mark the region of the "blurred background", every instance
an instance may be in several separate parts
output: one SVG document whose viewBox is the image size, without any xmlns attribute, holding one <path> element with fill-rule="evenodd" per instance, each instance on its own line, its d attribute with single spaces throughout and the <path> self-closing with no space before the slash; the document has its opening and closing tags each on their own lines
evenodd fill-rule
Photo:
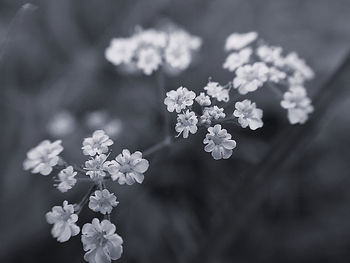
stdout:
<svg viewBox="0 0 350 263">
<path fill-rule="evenodd" d="M 346 62 L 350 39 L 350 0 L 344 0 L 178 0 L 86 0 L 82 1 L 62 0 L 39 0 L 21 9 L 28 1 L 0 0 L 0 7 L 0 135 L 0 212 L 0 262 L 8 263 L 31 262 L 83 262 L 83 252 L 79 236 L 61 245 L 49 235 L 51 226 L 46 223 L 45 213 L 66 199 L 72 202 L 78 202 L 90 185 L 82 183 L 64 195 L 54 188 L 51 178 L 22 171 L 22 163 L 28 150 L 44 139 L 63 138 L 63 156 L 72 163 L 81 164 L 85 159 L 81 152 L 82 139 L 97 127 L 107 129 L 115 140 L 112 152 L 117 153 L 122 149 L 143 150 L 161 140 L 163 124 L 161 104 L 157 93 L 155 76 L 128 76 L 117 71 L 104 57 L 104 51 L 112 37 L 128 36 L 136 26 L 153 27 L 165 18 L 203 39 L 203 46 L 196 61 L 181 75 L 166 78 L 167 91 L 183 85 L 197 92 L 203 88 L 210 76 L 224 84 L 233 76 L 221 68 L 226 55 L 223 49 L 226 37 L 233 32 L 257 31 L 267 42 L 284 47 L 288 51 L 296 50 L 316 72 L 316 77 L 308 87 L 309 94 L 314 98 L 316 111 L 306 126 L 290 126 L 285 112 L 272 92 L 261 90 L 252 97 L 264 111 L 264 128 L 254 132 L 227 126 L 238 144 L 232 158 L 226 161 L 215 161 L 203 149 L 204 131 L 151 157 L 151 164 L 143 184 L 130 187 L 109 184 L 121 203 L 111 214 L 118 232 L 124 238 L 124 254 L 119 262 L 350 262 L 350 164 L 349 159 L 350 135 L 350 61 Z M 79 220 L 80 225 L 91 220 L 94 215 L 85 209 Z"/>
</svg>

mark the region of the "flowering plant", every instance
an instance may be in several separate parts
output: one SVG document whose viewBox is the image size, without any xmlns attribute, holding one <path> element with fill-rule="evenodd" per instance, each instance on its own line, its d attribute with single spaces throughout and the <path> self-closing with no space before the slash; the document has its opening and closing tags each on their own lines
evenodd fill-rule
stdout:
<svg viewBox="0 0 350 263">
<path fill-rule="evenodd" d="M 146 75 L 150 75 L 161 67 L 169 74 L 176 74 L 188 68 L 192 60 L 194 53 L 201 47 L 201 40 L 198 36 L 193 36 L 184 30 L 173 27 L 169 27 L 171 28 L 158 30 L 154 29 L 149 29 L 145 30 L 139 29 L 132 36 L 125 38 L 113 38 L 105 52 L 106 59 L 116 66 L 123 66 L 123 69 L 130 73 L 133 73 L 141 71 Z"/>
<path fill-rule="evenodd" d="M 113 160 L 109 161 L 107 160 L 110 155 L 109 147 L 114 143 L 103 130 L 97 130 L 89 137 L 84 139 L 82 149 L 84 154 L 89 158 L 82 167 L 76 167 L 68 164 L 59 154 L 64 150 L 60 140 L 53 142 L 45 140 L 27 153 L 27 158 L 24 162 L 24 169 L 47 176 L 54 170 L 58 171 L 58 175 L 55 179 L 57 189 L 62 192 L 66 192 L 74 187 L 77 182 L 89 180 L 92 184 L 91 188 L 78 204 L 70 204 L 65 200 L 62 206 L 54 206 L 51 211 L 46 214 L 47 223 L 54 224 L 51 233 L 59 242 L 65 242 L 80 233 L 80 228 L 77 224 L 79 215 L 86 203 L 92 211 L 103 214 L 105 218 L 101 223 L 98 218 L 94 218 L 91 223 L 84 224 L 82 228 L 82 235 L 81 239 L 85 253 L 84 259 L 89 262 L 110 262 L 117 259 L 121 256 L 123 248 L 122 247 L 123 240 L 119 235 L 115 233 L 116 227 L 111 222 L 110 216 L 112 209 L 118 205 L 115 195 L 108 190 L 105 184 L 106 180 L 116 181 L 120 184 L 124 184 L 131 185 L 135 183 L 142 183 L 144 178 L 144 173 L 148 170 L 149 164 L 147 160 L 143 158 L 142 153 L 138 151 L 131 154 L 129 150 L 125 149 Z"/>
<path fill-rule="evenodd" d="M 304 82 L 315 77 L 312 69 L 294 52 L 283 56 L 281 47 L 267 46 L 262 40 L 257 41 L 258 35 L 255 31 L 243 34 L 233 33 L 226 39 L 225 50 L 231 52 L 224 63 L 223 68 L 235 73 L 233 80 L 224 85 L 213 81 L 209 77 L 209 81 L 203 89 L 205 91 L 196 96 L 194 92 L 183 87 L 167 92 L 164 102 L 168 111 L 177 113 L 177 121 L 175 129 L 179 137 L 182 133 L 183 138 L 188 138 L 189 133 L 195 134 L 200 126 L 207 127 L 208 133 L 203 142 L 207 146 L 203 149 L 211 154 L 215 160 L 229 158 L 232 154 L 232 150 L 236 147 L 236 143 L 222 126 L 224 122 L 232 123 L 244 128 L 248 127 L 253 130 L 263 127 L 263 109 L 257 108 L 256 103 L 248 99 L 241 100 L 240 97 L 256 91 L 260 88 L 269 88 L 278 93 L 281 99 L 280 105 L 288 111 L 288 119 L 291 124 L 302 124 L 306 122 L 309 114 L 313 111 L 313 107 L 304 87 Z M 224 113 L 230 104 L 234 104 L 235 110 L 230 113 Z M 195 108 L 194 101 L 200 107 Z M 236 95 L 231 95 L 235 91 Z"/>
<path fill-rule="evenodd" d="M 27 157 L 23 164 L 24 169 L 47 176 L 56 170 L 55 185 L 59 191 L 66 192 L 73 188 L 79 181 L 88 181 L 93 185 L 78 204 L 70 204 L 65 200 L 61 206 L 55 206 L 46 215 L 47 222 L 53 225 L 51 233 L 59 242 L 65 242 L 80 233 L 80 228 L 77 224 L 80 212 L 86 205 L 94 212 L 103 215 L 104 219 L 93 218 L 92 222 L 83 225 L 81 231 L 81 239 L 85 253 L 84 259 L 91 263 L 105 263 L 120 258 L 123 250 L 123 239 L 115 232 L 117 227 L 111 222 L 110 213 L 119 203 L 116 196 L 107 189 L 105 182 L 112 181 L 124 185 L 142 184 L 150 163 L 144 158 L 168 146 L 175 141 L 168 128 L 170 121 L 168 112 L 177 114 L 175 127 L 176 137 L 186 139 L 197 133 L 200 128 L 206 129 L 207 133 L 203 140 L 205 152 L 210 153 L 214 160 L 229 159 L 238 144 L 223 126 L 226 123 L 231 123 L 243 128 L 255 130 L 263 127 L 263 110 L 257 107 L 257 104 L 244 96 L 259 89 L 268 88 L 278 93 L 281 100 L 280 105 L 288 111 L 288 119 L 291 124 L 304 124 L 313 110 L 310 99 L 303 84 L 314 77 L 312 69 L 294 52 L 284 55 L 282 48 L 266 45 L 264 41 L 259 40 L 256 31 L 243 34 L 233 33 L 226 39 L 225 50 L 231 52 L 223 64 L 223 68 L 234 73 L 233 79 L 224 85 L 210 79 L 197 96 L 194 91 L 182 86 L 174 90 L 166 91 L 163 82 L 159 82 L 159 90 L 165 105 L 164 110 L 165 136 L 163 140 L 143 152 L 137 151 L 133 153 L 125 149 L 113 159 L 109 158 L 112 152 L 108 149 L 115 143 L 103 129 L 94 131 L 92 136 L 84 139 L 82 145 L 82 153 L 88 157 L 83 166 L 69 165 L 60 155 L 63 150 L 62 142 L 58 140 L 53 142 L 45 140 L 27 153 Z M 141 70 L 144 74 L 149 75 L 156 71 L 172 73 L 186 69 L 190 65 L 192 53 L 200 47 L 201 40 L 182 30 L 163 31 L 150 29 L 137 31 L 131 38 L 114 38 L 104 54 L 113 65 L 128 67 L 133 72 Z M 226 111 L 229 105 L 234 105 L 234 110 L 230 112 Z"/>
</svg>

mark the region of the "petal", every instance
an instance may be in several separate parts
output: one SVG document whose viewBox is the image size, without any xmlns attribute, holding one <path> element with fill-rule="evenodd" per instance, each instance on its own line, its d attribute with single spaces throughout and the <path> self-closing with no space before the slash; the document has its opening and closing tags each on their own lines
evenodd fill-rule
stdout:
<svg viewBox="0 0 350 263">
<path fill-rule="evenodd" d="M 222 158 L 222 156 L 221 151 L 219 146 L 216 146 L 212 152 L 211 153 L 212 157 L 216 160 L 218 160 Z"/>
<path fill-rule="evenodd" d="M 96 263 L 110 263 L 111 261 L 110 257 L 107 254 L 102 247 L 100 247 L 96 249 L 95 259 Z"/>
<path fill-rule="evenodd" d="M 149 163 L 148 160 L 144 159 L 141 159 L 133 168 L 133 170 L 139 173 L 143 173 L 147 171 L 149 167 Z"/>
<path fill-rule="evenodd" d="M 204 148 L 205 151 L 208 152 L 212 152 L 215 147 L 215 145 L 213 141 L 210 141 Z"/>
<path fill-rule="evenodd" d="M 112 260 L 116 260 L 120 258 L 122 254 L 123 250 L 123 248 L 121 244 L 122 243 L 122 239 L 121 242 L 109 242 L 108 241 L 107 246 L 109 253 L 109 254 Z"/>
<path fill-rule="evenodd" d="M 222 145 L 224 148 L 232 150 L 233 149 L 236 147 L 236 141 L 234 140 L 226 140 L 222 142 Z"/>
</svg>

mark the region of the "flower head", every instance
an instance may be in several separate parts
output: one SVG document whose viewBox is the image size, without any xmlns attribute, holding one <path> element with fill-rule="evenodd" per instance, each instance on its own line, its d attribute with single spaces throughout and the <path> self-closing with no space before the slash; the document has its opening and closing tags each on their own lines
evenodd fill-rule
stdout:
<svg viewBox="0 0 350 263">
<path fill-rule="evenodd" d="M 86 155 L 95 156 L 96 154 L 100 154 L 107 153 L 108 151 L 108 147 L 112 145 L 114 143 L 113 142 L 106 133 L 102 130 L 98 130 L 93 133 L 92 137 L 85 138 L 83 142 L 83 154 Z"/>
<path fill-rule="evenodd" d="M 177 135 L 179 136 L 182 132 L 183 134 L 183 138 L 188 138 L 189 134 L 190 133 L 194 134 L 196 133 L 198 129 L 197 126 L 198 120 L 196 115 L 194 112 L 187 110 L 185 113 L 181 114 L 178 115 L 177 119 L 177 123 L 175 127 L 176 132 L 180 133 Z"/>
<path fill-rule="evenodd" d="M 133 38 L 140 48 L 147 47 L 159 48 L 163 48 L 166 46 L 167 40 L 167 36 L 165 32 L 160 31 L 153 29 L 143 29 L 131 37 L 132 40 Z"/>
<path fill-rule="evenodd" d="M 246 99 L 246 100 L 240 102 L 236 102 L 235 104 L 235 108 L 236 108 L 233 114 L 236 117 L 238 117 L 238 121 L 242 128 L 247 128 L 245 127 L 249 126 L 251 130 L 256 130 L 257 128 L 261 128 L 263 125 L 262 117 L 263 113 L 264 112 L 260 109 L 256 108 L 256 104 L 251 102 L 251 101 Z"/>
<path fill-rule="evenodd" d="M 110 193 L 107 189 L 103 189 L 102 191 L 99 190 L 95 191 L 94 195 L 89 197 L 89 208 L 92 210 L 96 212 L 100 212 L 103 214 L 110 214 L 113 208 L 119 204 L 120 203 L 116 201 L 116 196 L 112 193 Z"/>
<path fill-rule="evenodd" d="M 296 71 L 295 73 L 294 71 L 294 74 L 288 77 L 288 84 L 291 86 L 303 86 L 303 85 L 305 81 L 305 80 L 304 76 L 300 73 Z"/>
<path fill-rule="evenodd" d="M 225 118 L 226 116 L 226 115 L 223 108 L 219 108 L 217 105 L 210 107 L 205 107 L 203 110 L 203 114 L 200 118 L 200 122 L 203 124 L 207 124 L 210 125 L 212 121 L 213 120 L 217 120 L 221 118 Z"/>
<path fill-rule="evenodd" d="M 288 118 L 291 124 L 295 124 L 299 123 L 302 124 L 306 122 L 308 118 L 308 114 L 312 113 L 313 111 L 313 106 L 311 105 L 311 101 L 309 97 L 308 98 L 306 92 L 305 88 L 304 88 L 300 86 L 296 86 L 298 87 L 293 87 L 283 95 L 283 99 L 281 102 L 281 106 L 286 109 L 288 110 Z"/>
<path fill-rule="evenodd" d="M 200 95 L 198 95 L 195 99 L 196 102 L 201 106 L 209 106 L 211 105 L 211 101 L 209 96 L 205 95 L 205 93 L 203 92 L 201 92 Z"/>
<path fill-rule="evenodd" d="M 287 76 L 287 74 L 285 72 L 281 71 L 275 67 L 270 67 L 269 69 L 268 76 L 268 80 L 272 82 L 277 83 L 286 78 Z"/>
<path fill-rule="evenodd" d="M 106 162 L 107 156 L 104 154 L 100 154 L 102 155 L 97 155 L 93 158 L 85 162 L 85 166 L 84 169 L 87 170 L 86 174 L 93 180 L 98 181 L 102 179 L 106 176 L 105 170 L 106 172 L 107 168 L 107 163 L 109 162 Z"/>
<path fill-rule="evenodd" d="M 85 261 L 92 263 L 109 263 L 113 260 L 116 260 L 120 258 L 123 251 L 123 246 L 122 248 L 123 241 L 121 237 L 117 234 L 115 232 L 116 229 L 114 224 L 107 220 L 104 220 L 100 222 L 98 218 L 94 218 L 91 224 L 87 223 L 83 226 L 82 231 L 82 235 L 81 240 L 83 244 L 83 248 L 86 252 L 84 256 Z"/>
<path fill-rule="evenodd" d="M 103 128 L 108 135 L 113 138 L 116 138 L 122 133 L 123 129 L 123 121 L 118 118 L 114 118 L 105 124 Z"/>
<path fill-rule="evenodd" d="M 182 70 L 186 69 L 190 65 L 192 57 L 191 58 L 191 53 L 188 47 L 181 43 L 170 42 L 170 43 L 165 50 L 165 61 L 173 68 L 177 69 Z"/>
<path fill-rule="evenodd" d="M 61 111 L 57 113 L 53 116 L 53 117 L 49 122 L 47 126 L 48 133 L 52 136 L 56 138 L 61 138 L 73 132 L 76 126 L 76 121 L 73 115 L 68 111 Z"/>
<path fill-rule="evenodd" d="M 234 33 L 228 36 L 227 40 L 226 38 L 225 49 L 227 51 L 234 50 L 238 50 L 243 48 L 251 43 L 257 39 L 258 35 L 256 32 L 250 32 L 246 33 Z"/>
<path fill-rule="evenodd" d="M 233 81 L 234 88 L 237 88 L 240 94 L 247 94 L 248 92 L 252 92 L 256 90 L 263 85 L 266 80 L 267 82 L 269 69 L 268 68 L 264 63 L 260 62 L 257 62 L 252 65 L 246 65 L 241 67 L 236 70 L 236 76 Z"/>
<path fill-rule="evenodd" d="M 32 173 L 39 173 L 46 176 L 52 172 L 52 167 L 58 164 L 59 159 L 58 155 L 63 151 L 63 147 L 61 145 L 61 140 L 57 140 L 51 143 L 49 140 L 43 140 L 39 145 L 34 148 L 30 149 L 28 153 L 27 152 L 27 157 L 23 164 L 23 168 L 26 170 L 31 170 Z"/>
<path fill-rule="evenodd" d="M 124 149 L 121 154 L 120 154 L 112 161 L 108 162 L 108 166 L 107 169 L 110 174 L 113 181 L 118 180 L 118 184 L 125 184 L 131 185 L 135 183 L 135 181 L 138 183 L 142 183 L 144 179 L 144 174 L 147 170 L 149 166 L 149 162 L 145 159 L 142 158 L 142 152 L 137 151 L 131 155 L 130 150 Z"/>
<path fill-rule="evenodd" d="M 250 57 L 252 53 L 252 49 L 250 48 L 244 48 L 238 52 L 234 52 L 229 55 L 226 59 L 225 63 L 223 64 L 223 68 L 228 70 L 231 72 L 235 71 L 237 68 L 249 62 Z"/>
<path fill-rule="evenodd" d="M 263 45 L 258 47 L 256 52 L 260 59 L 265 62 L 268 63 L 270 63 L 276 66 L 283 66 L 284 64 L 284 60 L 281 54 L 282 54 L 282 48 L 273 46 L 272 46 Z"/>
<path fill-rule="evenodd" d="M 304 60 L 300 58 L 296 52 L 291 52 L 293 53 L 288 54 L 284 60 L 285 64 L 286 65 L 294 70 L 303 76 L 306 80 L 310 80 L 314 78 L 314 71 L 306 64 Z"/>
<path fill-rule="evenodd" d="M 106 49 L 105 54 L 106 59 L 115 65 L 119 65 L 123 63 L 131 63 L 133 57 L 137 47 L 137 43 L 131 37 L 130 39 L 124 38 L 116 38 L 112 39 L 108 48 Z"/>
<path fill-rule="evenodd" d="M 57 185 L 57 189 L 62 192 L 66 192 L 72 188 L 76 183 L 77 181 L 75 177 L 77 173 L 77 172 L 74 171 L 72 166 L 68 166 L 68 167 L 62 170 L 58 173 L 58 178 L 59 184 Z"/>
<path fill-rule="evenodd" d="M 78 217 L 74 212 L 74 207 L 66 201 L 64 201 L 62 206 L 54 206 L 50 212 L 46 213 L 46 218 L 48 223 L 54 225 L 51 232 L 53 236 L 60 242 L 65 242 L 69 240 L 71 236 L 76 236 L 80 232 L 80 228 L 76 224 Z"/>
<path fill-rule="evenodd" d="M 215 82 L 209 81 L 207 85 L 203 89 L 207 91 L 207 94 L 213 98 L 217 99 L 218 101 L 222 101 L 227 102 L 229 99 L 229 90 L 220 85 L 218 82 Z"/>
<path fill-rule="evenodd" d="M 156 49 L 151 47 L 147 47 L 140 50 L 138 54 L 137 67 L 142 70 L 143 70 L 144 74 L 149 75 L 150 75 L 155 71 L 157 70 L 160 65 L 162 61 L 161 57 L 159 53 Z"/>
<path fill-rule="evenodd" d="M 222 129 L 220 124 L 217 124 L 213 127 L 209 127 L 208 129 L 208 133 L 203 141 L 204 144 L 208 144 L 204 148 L 206 152 L 211 152 L 212 157 L 216 160 L 222 159 L 227 159 L 232 155 L 232 151 L 236 146 L 236 142 L 230 138 L 233 137 L 229 134 L 228 134 L 226 129 Z"/>
<path fill-rule="evenodd" d="M 166 93 L 166 97 L 163 104 L 167 105 L 167 109 L 169 112 L 173 112 L 174 110 L 178 113 L 179 113 L 184 109 L 189 106 L 193 105 L 193 101 L 196 96 L 196 95 L 193 91 L 189 91 L 186 87 L 180 87 L 176 90 L 172 90 Z"/>
</svg>

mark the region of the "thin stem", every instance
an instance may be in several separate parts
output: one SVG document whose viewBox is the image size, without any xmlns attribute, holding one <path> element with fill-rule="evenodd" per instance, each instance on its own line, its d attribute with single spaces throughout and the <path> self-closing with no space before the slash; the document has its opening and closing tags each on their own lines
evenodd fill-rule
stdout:
<svg viewBox="0 0 350 263">
<path fill-rule="evenodd" d="M 27 12 L 32 12 L 36 10 L 38 8 L 33 4 L 29 3 L 25 3 L 27 4 L 22 5 L 15 15 L 11 21 L 8 29 L 3 41 L 2 42 L 0 46 L 0 61 L 5 54 L 6 48 L 10 40 L 11 34 L 19 23 L 23 20 L 22 19 Z"/>
<path fill-rule="evenodd" d="M 111 221 L 111 217 L 110 213 L 106 213 L 104 216 L 104 219 L 108 219 L 106 220 Z"/>
<path fill-rule="evenodd" d="M 76 205 L 76 209 L 74 210 L 77 210 L 76 214 L 78 214 L 79 216 L 79 214 L 88 201 L 91 194 L 96 190 L 97 186 L 96 184 L 92 185 L 91 187 L 88 191 L 84 196 L 80 202 L 80 203 Z"/>
<path fill-rule="evenodd" d="M 265 83 L 267 84 L 267 88 L 268 86 L 272 92 L 273 91 L 278 98 L 284 97 L 283 96 L 283 92 L 273 83 L 269 82 Z"/>
<path fill-rule="evenodd" d="M 143 152 L 143 156 L 146 157 L 151 155 L 159 151 L 168 146 L 172 143 L 172 140 L 170 136 L 167 136 L 161 141 L 147 149 Z"/>
</svg>

